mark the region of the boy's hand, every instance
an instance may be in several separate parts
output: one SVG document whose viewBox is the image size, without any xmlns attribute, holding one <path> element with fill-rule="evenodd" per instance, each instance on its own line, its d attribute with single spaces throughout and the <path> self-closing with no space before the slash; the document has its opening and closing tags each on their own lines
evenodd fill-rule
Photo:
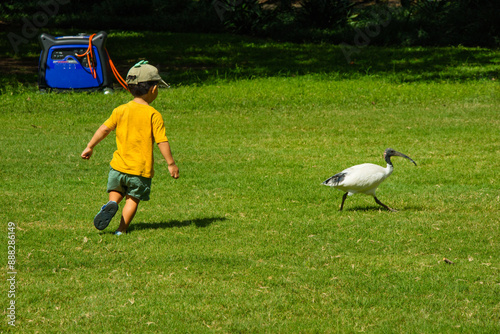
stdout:
<svg viewBox="0 0 500 334">
<path fill-rule="evenodd" d="M 105 125 L 104 124 L 100 126 L 100 127 L 95 133 L 91 140 L 87 145 L 87 146 L 84 150 L 81 155 L 82 158 L 87 160 L 91 157 L 93 152 L 93 148 L 109 134 L 112 130 Z"/>
<path fill-rule="evenodd" d="M 169 165 L 168 168 L 169 171 L 171 176 L 175 179 L 179 178 L 179 169 L 177 165 L 173 164 L 174 165 Z"/>
<path fill-rule="evenodd" d="M 82 152 L 81 157 L 83 158 L 81 159 L 85 159 L 87 160 L 91 158 L 89 157 L 91 157 L 93 153 L 93 149 L 88 147 Z"/>
<path fill-rule="evenodd" d="M 179 169 L 175 163 L 174 159 L 173 159 L 169 143 L 168 141 L 159 143 L 157 144 L 160 150 L 168 165 L 168 169 L 172 177 L 175 179 L 179 178 Z"/>
</svg>

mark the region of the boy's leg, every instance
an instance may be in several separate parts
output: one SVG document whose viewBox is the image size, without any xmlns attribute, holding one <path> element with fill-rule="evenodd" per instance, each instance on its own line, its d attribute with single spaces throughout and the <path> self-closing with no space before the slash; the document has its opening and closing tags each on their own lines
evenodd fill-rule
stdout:
<svg viewBox="0 0 500 334">
<path fill-rule="evenodd" d="M 124 195 L 116 191 L 110 191 L 109 194 L 109 201 L 113 201 L 117 203 L 118 205 L 121 202 L 124 197 Z"/>
<path fill-rule="evenodd" d="M 117 231 L 124 233 L 125 233 L 127 229 L 135 215 L 137 211 L 140 200 L 134 197 L 127 195 L 126 198 L 126 202 L 124 207 L 123 207 L 121 220 L 120 225 Z"/>
</svg>

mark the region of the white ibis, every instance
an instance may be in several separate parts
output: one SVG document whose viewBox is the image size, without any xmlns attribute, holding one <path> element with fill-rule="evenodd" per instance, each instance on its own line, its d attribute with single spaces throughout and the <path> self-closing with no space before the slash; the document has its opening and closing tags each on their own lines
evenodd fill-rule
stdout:
<svg viewBox="0 0 500 334">
<path fill-rule="evenodd" d="M 373 196 L 377 204 L 378 204 L 391 211 L 397 211 L 382 203 L 376 196 L 376 189 L 385 179 L 391 175 L 394 169 L 391 160 L 391 156 L 400 156 L 408 159 L 416 165 L 417 165 L 411 158 L 404 154 L 389 148 L 385 150 L 383 155 L 387 164 L 386 168 L 375 164 L 367 163 L 353 166 L 344 170 L 341 172 L 334 175 L 322 183 L 324 185 L 330 186 L 345 192 L 343 196 L 340 211 L 343 209 L 344 203 L 348 195 L 352 195 L 357 193 L 361 193 Z"/>
</svg>

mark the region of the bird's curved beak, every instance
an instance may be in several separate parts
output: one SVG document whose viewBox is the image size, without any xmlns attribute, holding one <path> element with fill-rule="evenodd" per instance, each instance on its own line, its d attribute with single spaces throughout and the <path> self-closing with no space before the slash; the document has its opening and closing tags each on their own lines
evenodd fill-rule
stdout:
<svg viewBox="0 0 500 334">
<path fill-rule="evenodd" d="M 394 155 L 398 156 L 403 157 L 409 160 L 413 163 L 415 164 L 415 167 L 417 165 L 416 162 L 406 155 L 402 153 L 395 151 Z"/>
</svg>

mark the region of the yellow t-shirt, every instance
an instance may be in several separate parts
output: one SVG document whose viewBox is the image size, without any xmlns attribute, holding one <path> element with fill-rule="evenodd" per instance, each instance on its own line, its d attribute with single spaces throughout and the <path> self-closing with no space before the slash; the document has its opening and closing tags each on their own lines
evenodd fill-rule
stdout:
<svg viewBox="0 0 500 334">
<path fill-rule="evenodd" d="M 168 141 L 165 132 L 164 122 L 160 113 L 151 106 L 141 104 L 133 101 L 115 108 L 110 118 L 103 123 L 112 130 L 116 130 L 116 136 L 117 150 L 113 153 L 113 158 L 110 164 L 112 168 L 123 173 L 141 176 L 148 178 L 152 178 L 154 174 L 154 168 L 153 147 L 155 142 L 159 143 Z"/>
</svg>

